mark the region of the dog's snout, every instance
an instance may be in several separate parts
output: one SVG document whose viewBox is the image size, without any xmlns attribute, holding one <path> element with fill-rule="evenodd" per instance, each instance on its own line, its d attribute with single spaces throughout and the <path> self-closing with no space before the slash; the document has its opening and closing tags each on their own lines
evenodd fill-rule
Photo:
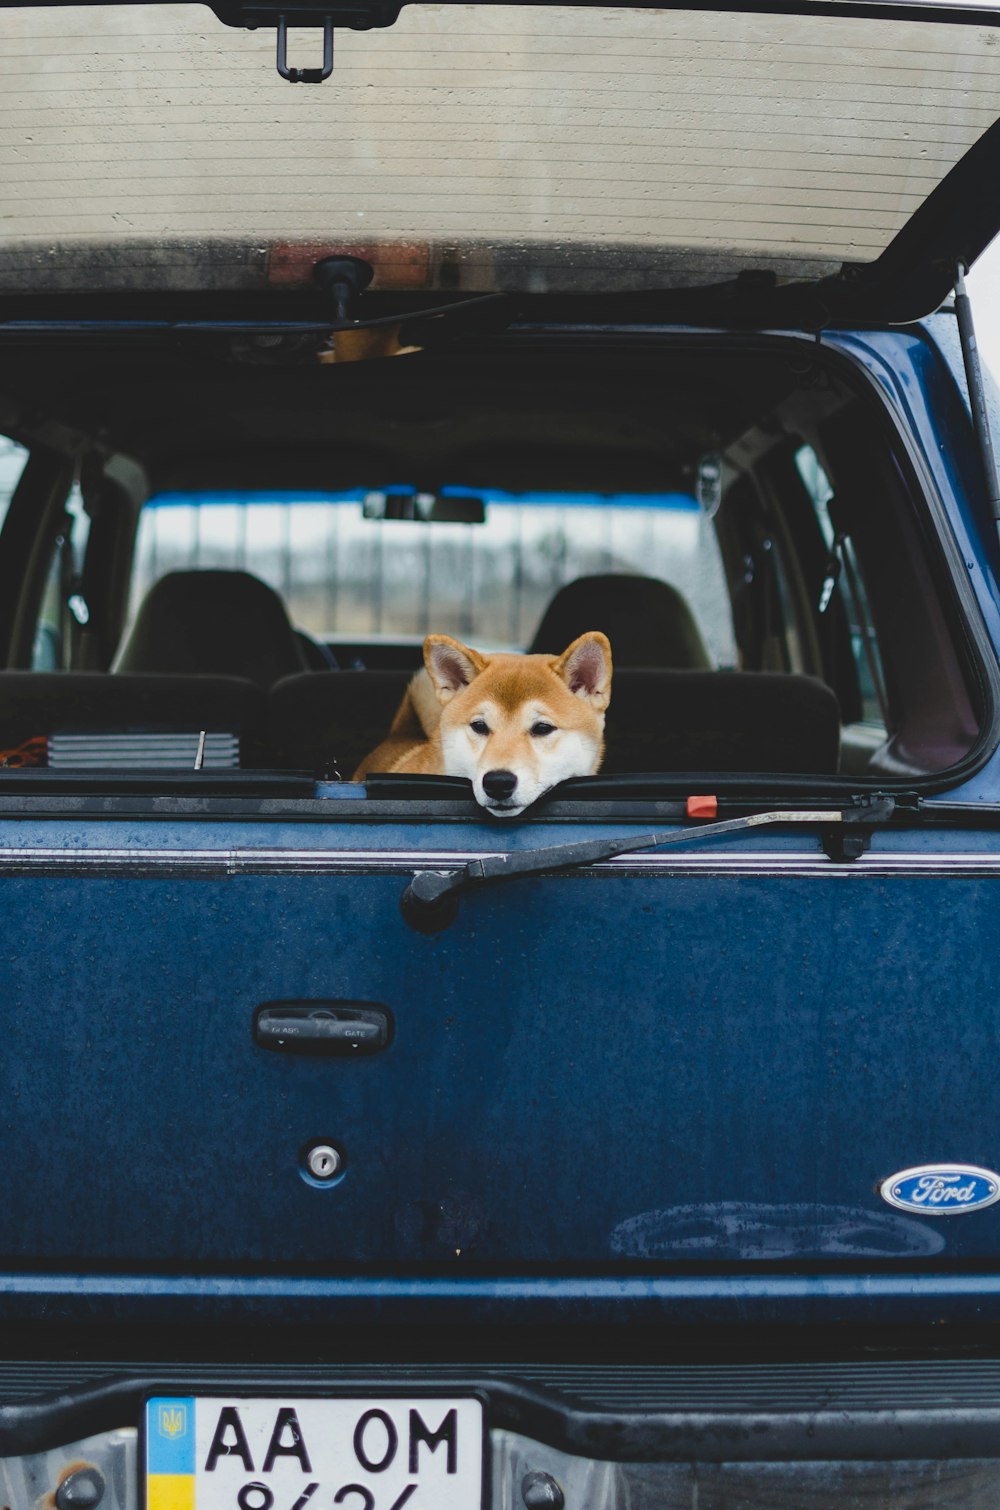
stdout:
<svg viewBox="0 0 1000 1510">
<path fill-rule="evenodd" d="M 502 769 L 487 771 L 483 777 L 483 787 L 487 796 L 498 801 L 503 801 L 510 797 L 516 788 L 518 778 L 513 772 Z"/>
</svg>

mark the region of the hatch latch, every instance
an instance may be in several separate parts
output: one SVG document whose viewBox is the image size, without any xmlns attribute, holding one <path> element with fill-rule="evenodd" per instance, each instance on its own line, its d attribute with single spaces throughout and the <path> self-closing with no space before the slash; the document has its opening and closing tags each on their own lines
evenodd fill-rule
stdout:
<svg viewBox="0 0 1000 1510">
<path fill-rule="evenodd" d="M 333 70 L 333 15 L 327 15 L 322 18 L 323 40 L 323 62 L 321 68 L 303 68 L 289 67 L 287 61 L 287 14 L 280 14 L 277 21 L 277 47 L 276 64 L 279 75 L 291 83 L 321 83 L 331 75 Z"/>
</svg>

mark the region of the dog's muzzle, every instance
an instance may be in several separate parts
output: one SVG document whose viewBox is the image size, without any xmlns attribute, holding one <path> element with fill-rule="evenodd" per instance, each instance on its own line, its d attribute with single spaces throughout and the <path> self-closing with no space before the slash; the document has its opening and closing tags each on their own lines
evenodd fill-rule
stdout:
<svg viewBox="0 0 1000 1510">
<path fill-rule="evenodd" d="M 483 789 L 486 795 L 492 802 L 501 803 L 506 803 L 513 794 L 518 783 L 518 779 L 515 773 L 502 769 L 487 771 L 482 778 Z"/>
</svg>

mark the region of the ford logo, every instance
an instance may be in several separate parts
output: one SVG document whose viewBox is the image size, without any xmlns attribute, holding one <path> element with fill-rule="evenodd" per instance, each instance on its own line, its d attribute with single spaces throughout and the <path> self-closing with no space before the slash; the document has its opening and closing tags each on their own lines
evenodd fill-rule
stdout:
<svg viewBox="0 0 1000 1510">
<path fill-rule="evenodd" d="M 945 1216 L 982 1209 L 1000 1200 L 1000 1175 L 976 1166 L 957 1164 L 914 1166 L 882 1181 L 878 1187 L 879 1194 L 891 1205 L 905 1211 L 934 1216 Z"/>
</svg>

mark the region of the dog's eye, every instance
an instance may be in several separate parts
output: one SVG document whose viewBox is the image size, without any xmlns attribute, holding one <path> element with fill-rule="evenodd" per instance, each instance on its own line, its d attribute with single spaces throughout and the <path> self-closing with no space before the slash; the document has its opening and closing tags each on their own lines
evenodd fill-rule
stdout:
<svg viewBox="0 0 1000 1510">
<path fill-rule="evenodd" d="M 489 725 L 482 719 L 476 719 L 471 722 L 469 727 L 475 733 L 479 735 L 485 736 L 490 733 Z"/>
<path fill-rule="evenodd" d="M 530 728 L 530 734 L 535 737 L 543 737 L 555 732 L 555 726 L 550 723 L 542 721 L 538 721 Z"/>
</svg>

